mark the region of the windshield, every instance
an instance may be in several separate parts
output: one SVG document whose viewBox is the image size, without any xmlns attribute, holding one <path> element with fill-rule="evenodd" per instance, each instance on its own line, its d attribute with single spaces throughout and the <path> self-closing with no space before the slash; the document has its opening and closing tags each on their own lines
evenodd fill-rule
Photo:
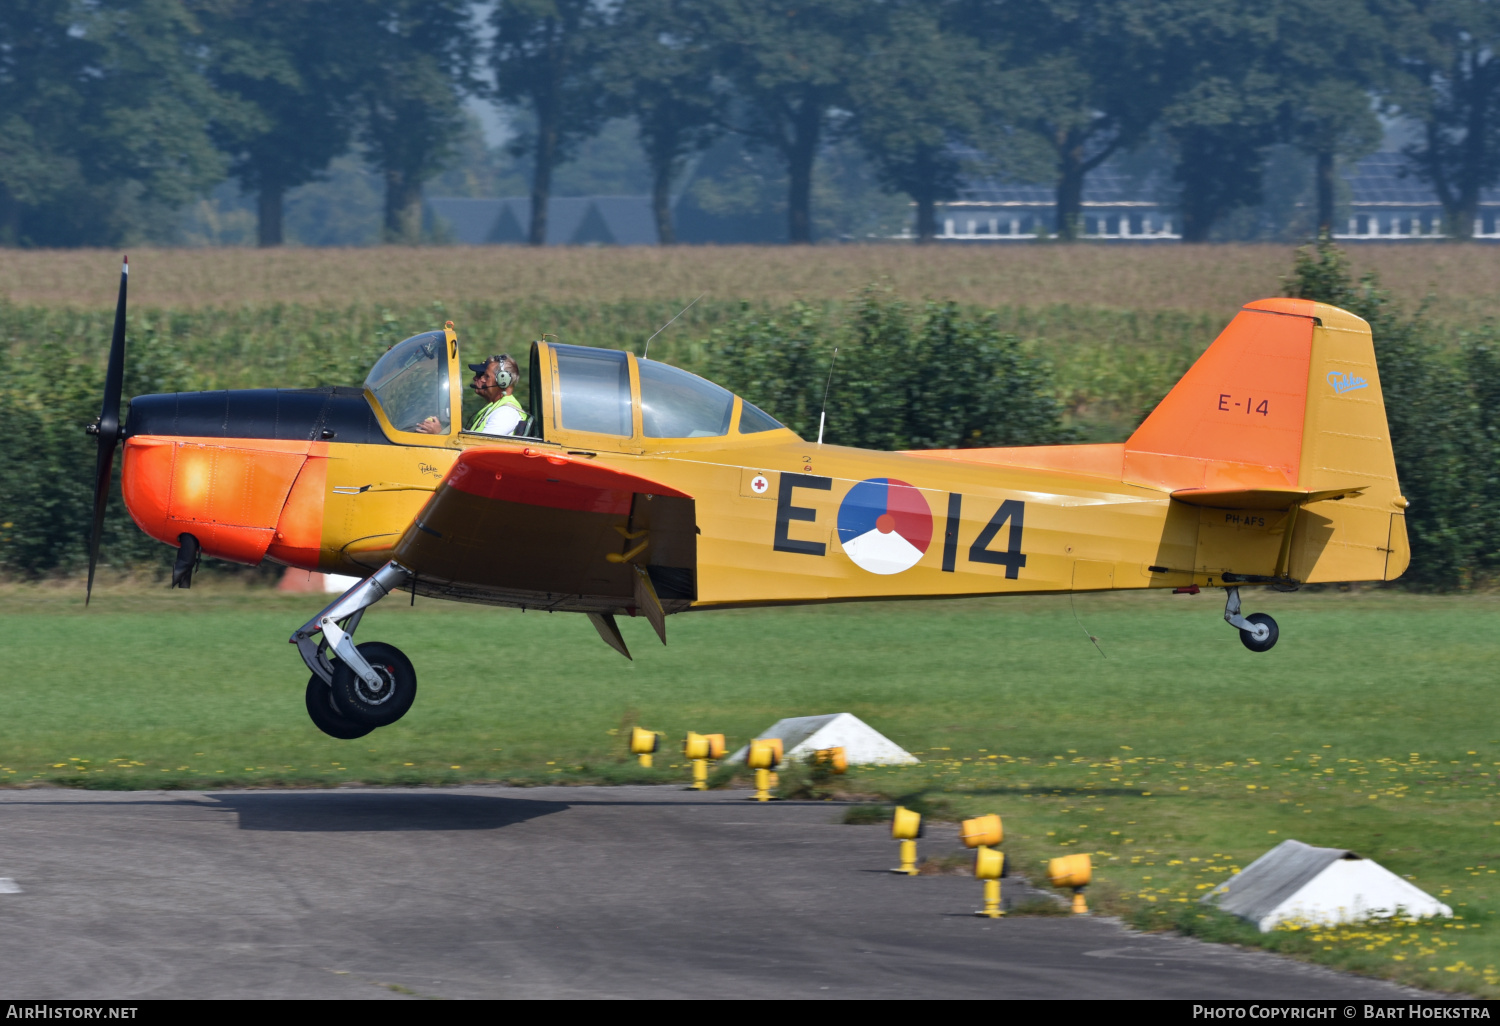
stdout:
<svg viewBox="0 0 1500 1026">
<path fill-rule="evenodd" d="M 649 438 L 690 438 L 722 436 L 727 433 L 733 406 L 732 393 L 695 375 L 658 362 L 641 359 L 638 363 L 641 391 L 643 432 Z"/>
<path fill-rule="evenodd" d="M 373 395 L 393 427 L 400 431 L 416 431 L 425 420 L 435 417 L 443 435 L 450 431 L 450 391 L 444 332 L 434 331 L 411 337 L 392 347 L 373 367 L 364 384 Z"/>
</svg>

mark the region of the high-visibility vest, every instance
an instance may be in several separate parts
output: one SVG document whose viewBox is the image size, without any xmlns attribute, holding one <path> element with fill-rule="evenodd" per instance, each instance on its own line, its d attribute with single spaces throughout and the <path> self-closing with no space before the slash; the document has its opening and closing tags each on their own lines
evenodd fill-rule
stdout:
<svg viewBox="0 0 1500 1026">
<path fill-rule="evenodd" d="M 518 412 L 523 422 L 526 418 L 526 412 L 517 399 L 512 395 L 505 395 L 499 400 L 484 407 L 475 415 L 470 428 L 470 432 L 479 432 L 492 412 L 501 407 L 509 406 Z"/>
</svg>

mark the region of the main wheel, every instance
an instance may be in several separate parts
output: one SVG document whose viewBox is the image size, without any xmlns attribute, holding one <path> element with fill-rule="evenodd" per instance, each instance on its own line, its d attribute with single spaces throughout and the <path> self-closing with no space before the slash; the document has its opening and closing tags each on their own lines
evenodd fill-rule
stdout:
<svg viewBox="0 0 1500 1026">
<path fill-rule="evenodd" d="M 357 739 L 370 733 L 374 728 L 353 721 L 342 715 L 334 705 L 332 688 L 314 673 L 309 680 L 305 695 L 306 708 L 313 723 L 319 730 L 331 737 L 343 740 Z"/>
<path fill-rule="evenodd" d="M 410 709 L 416 695 L 416 676 L 410 660 L 396 647 L 382 642 L 366 642 L 356 648 L 374 670 L 380 681 L 378 686 L 372 686 L 341 661 L 334 663 L 332 689 L 334 705 L 345 718 L 372 728 L 386 726 L 397 721 Z"/>
<path fill-rule="evenodd" d="M 1278 639 L 1279 631 L 1276 621 L 1269 615 L 1261 613 L 1253 613 L 1244 618 L 1251 623 L 1265 626 L 1270 630 L 1265 640 L 1256 640 L 1252 632 L 1240 629 L 1240 638 L 1245 647 L 1254 652 L 1264 652 L 1274 647 Z"/>
</svg>

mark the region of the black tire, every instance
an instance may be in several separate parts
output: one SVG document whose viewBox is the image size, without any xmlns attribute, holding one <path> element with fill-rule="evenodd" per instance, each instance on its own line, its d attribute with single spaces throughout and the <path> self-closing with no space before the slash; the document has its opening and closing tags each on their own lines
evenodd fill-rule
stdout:
<svg viewBox="0 0 1500 1026">
<path fill-rule="evenodd" d="M 310 676 L 305 695 L 306 708 L 313 723 L 319 730 L 331 737 L 342 740 L 357 739 L 370 733 L 374 728 L 353 721 L 343 716 L 334 705 L 332 688 L 315 674 Z"/>
<path fill-rule="evenodd" d="M 1264 641 L 1257 641 L 1249 631 L 1241 629 L 1240 634 L 1241 641 L 1247 649 L 1256 652 L 1264 652 L 1270 650 L 1277 643 L 1279 632 L 1277 623 L 1271 616 L 1261 613 L 1255 613 L 1244 617 L 1249 623 L 1260 625 L 1266 625 L 1269 629 L 1269 635 Z"/>
<path fill-rule="evenodd" d="M 346 719 L 375 728 L 396 723 L 410 709 L 416 694 L 416 675 L 410 660 L 395 646 L 379 642 L 365 642 L 356 648 L 382 679 L 381 690 L 375 691 L 343 662 L 335 662 L 332 686 L 333 704 Z"/>
</svg>

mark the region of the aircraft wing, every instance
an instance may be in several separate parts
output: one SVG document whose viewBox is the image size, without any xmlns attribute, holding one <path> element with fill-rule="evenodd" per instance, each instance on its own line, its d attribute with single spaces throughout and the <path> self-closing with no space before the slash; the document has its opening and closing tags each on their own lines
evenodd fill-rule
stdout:
<svg viewBox="0 0 1500 1026">
<path fill-rule="evenodd" d="M 465 450 L 395 547 L 394 559 L 415 573 L 418 591 L 469 601 L 596 613 L 635 612 L 638 602 L 637 566 L 645 570 L 666 613 L 685 608 L 696 596 L 696 528 L 694 499 L 671 486 L 580 457 L 534 448 L 495 447 Z"/>
</svg>

